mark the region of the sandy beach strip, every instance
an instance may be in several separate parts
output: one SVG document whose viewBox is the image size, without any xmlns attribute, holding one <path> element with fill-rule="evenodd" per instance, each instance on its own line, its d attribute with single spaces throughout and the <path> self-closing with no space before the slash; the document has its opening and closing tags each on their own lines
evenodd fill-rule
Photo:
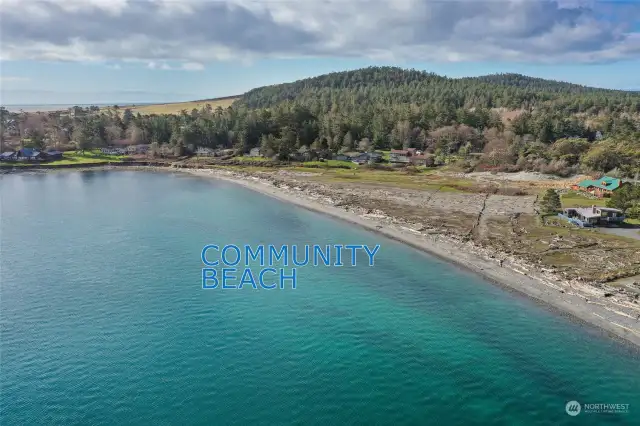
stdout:
<svg viewBox="0 0 640 426">
<path fill-rule="evenodd" d="M 542 303 L 562 315 L 568 315 L 574 320 L 596 326 L 611 337 L 621 339 L 640 348 L 640 321 L 621 312 L 617 312 L 605 304 L 589 301 L 583 296 L 566 290 L 564 285 L 534 275 L 529 271 L 517 270 L 520 268 L 500 264 L 495 260 L 490 260 L 473 253 L 473 247 L 453 241 L 437 235 L 426 235 L 399 224 L 390 224 L 380 220 L 373 215 L 359 215 L 342 208 L 325 204 L 300 194 L 295 194 L 288 190 L 276 187 L 259 178 L 242 177 L 231 172 L 200 169 L 173 169 L 191 175 L 227 181 L 309 210 L 329 215 L 378 233 L 475 273 L 508 290 L 512 290 Z M 543 337 L 544 330 L 540 330 Z"/>
</svg>

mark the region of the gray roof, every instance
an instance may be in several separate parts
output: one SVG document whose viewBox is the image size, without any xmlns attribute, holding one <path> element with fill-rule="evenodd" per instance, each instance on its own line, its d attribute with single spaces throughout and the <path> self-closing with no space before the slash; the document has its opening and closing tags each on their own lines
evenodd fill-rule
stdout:
<svg viewBox="0 0 640 426">
<path fill-rule="evenodd" d="M 568 208 L 564 211 L 574 210 L 576 213 L 585 218 L 595 218 L 601 216 L 601 212 L 611 212 L 622 213 L 622 210 L 612 208 L 598 207 L 594 208 L 589 207 L 584 208 Z"/>
<path fill-rule="evenodd" d="M 599 217 L 602 215 L 598 212 L 594 212 L 592 208 L 575 208 L 575 211 L 580 215 L 585 218 L 590 218 Z"/>
<path fill-rule="evenodd" d="M 597 209 L 601 211 L 611 212 L 615 212 L 622 213 L 623 211 L 619 209 L 603 207 L 598 207 Z"/>
</svg>

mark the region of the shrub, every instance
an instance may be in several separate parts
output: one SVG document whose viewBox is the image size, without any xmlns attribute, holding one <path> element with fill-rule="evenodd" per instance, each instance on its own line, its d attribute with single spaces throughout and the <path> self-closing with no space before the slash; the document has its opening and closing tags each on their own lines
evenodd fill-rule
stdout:
<svg viewBox="0 0 640 426">
<path fill-rule="evenodd" d="M 557 192 L 553 189 L 548 189 L 545 193 L 542 199 L 540 204 L 542 212 L 546 214 L 551 214 L 556 212 L 561 209 L 561 201 L 559 196 Z"/>
</svg>

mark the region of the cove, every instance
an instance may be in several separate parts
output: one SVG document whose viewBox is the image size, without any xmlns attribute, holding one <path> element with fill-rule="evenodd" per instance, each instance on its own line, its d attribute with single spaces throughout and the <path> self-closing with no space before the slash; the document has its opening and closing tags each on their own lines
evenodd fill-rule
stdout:
<svg viewBox="0 0 640 426">
<path fill-rule="evenodd" d="M 322 215 L 292 206 L 229 183 L 171 174 L 123 171 L 1 175 L 0 260 L 1 273 L 0 302 L 2 357 L 0 401 L 3 425 L 36 424 L 401 424 L 636 424 L 640 407 L 640 361 L 637 350 L 460 269 L 401 244 Z M 238 291 L 206 291 L 201 287 L 201 248 L 213 241 L 238 245 L 327 245 L 356 243 L 381 247 L 371 268 L 362 249 L 355 267 L 300 268 L 296 290 L 256 291 L 249 286 Z M 629 414 L 566 414 L 564 405 L 574 400 L 584 404 L 629 404 Z"/>
</svg>

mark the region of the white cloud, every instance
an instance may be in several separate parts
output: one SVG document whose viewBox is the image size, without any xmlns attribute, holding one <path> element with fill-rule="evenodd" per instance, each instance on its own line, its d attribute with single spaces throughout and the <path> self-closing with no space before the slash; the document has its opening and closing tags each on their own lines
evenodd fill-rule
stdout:
<svg viewBox="0 0 640 426">
<path fill-rule="evenodd" d="M 404 60 L 453 62 L 483 60 L 543 62 L 594 62 L 640 58 L 640 37 L 636 27 L 640 17 L 640 4 L 621 2 L 602 3 L 580 0 L 543 1 L 533 0 L 478 1 L 414 0 L 278 0 L 182 0 L 90 0 L 61 2 L 57 0 L 4 0 L 0 12 L 3 59 L 79 61 L 136 61 L 149 64 L 158 69 L 202 70 L 205 62 L 227 60 L 249 61 L 262 57 L 326 56 Z"/>
<path fill-rule="evenodd" d="M 204 65 L 194 62 L 187 62 L 183 63 L 178 66 L 172 66 L 165 62 L 158 62 L 152 61 L 147 64 L 147 68 L 151 69 L 160 70 L 173 70 L 196 71 L 200 71 L 205 69 Z"/>
<path fill-rule="evenodd" d="M 199 71 L 204 70 L 204 66 L 202 64 L 194 62 L 189 62 L 182 64 L 181 67 L 183 70 L 192 71 Z"/>
</svg>

